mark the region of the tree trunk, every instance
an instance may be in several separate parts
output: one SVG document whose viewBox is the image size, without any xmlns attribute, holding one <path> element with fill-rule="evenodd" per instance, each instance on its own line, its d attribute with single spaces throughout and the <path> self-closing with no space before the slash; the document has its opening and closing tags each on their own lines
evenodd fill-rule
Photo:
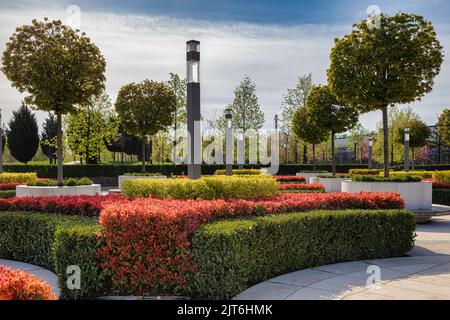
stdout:
<svg viewBox="0 0 450 320">
<path fill-rule="evenodd" d="M 294 164 L 297 164 L 298 162 L 298 143 L 296 142 L 294 142 Z"/>
<path fill-rule="evenodd" d="M 389 177 L 389 134 L 388 129 L 389 131 L 388 124 L 388 106 L 386 106 L 382 108 L 383 131 L 384 137 L 384 145 L 383 147 L 384 151 L 384 177 Z"/>
<path fill-rule="evenodd" d="M 316 161 L 315 148 L 315 144 L 312 145 L 313 153 L 313 172 L 317 171 L 316 170 Z"/>
<path fill-rule="evenodd" d="M 308 159 L 307 158 L 307 144 L 304 144 L 303 149 L 303 164 L 307 164 Z"/>
<path fill-rule="evenodd" d="M 63 168 L 62 163 L 63 165 L 62 146 L 62 115 L 61 113 L 57 113 L 57 149 L 58 147 L 57 154 L 58 154 L 57 159 L 58 164 L 57 173 L 57 178 L 58 182 L 63 182 Z"/>
<path fill-rule="evenodd" d="M 411 165 L 412 170 L 414 170 L 415 164 L 415 156 L 414 147 L 411 148 L 412 153 L 412 157 L 411 157 L 412 159 L 412 164 L 411 162 L 412 167 Z"/>
<path fill-rule="evenodd" d="M 145 137 L 142 137 L 141 148 L 142 165 L 141 170 L 142 173 L 145 173 L 146 165 L 145 161 L 146 159 L 145 154 L 146 156 L 146 141 Z"/>
<path fill-rule="evenodd" d="M 332 162 L 332 171 L 334 177 L 336 174 L 336 170 L 335 153 L 335 142 L 334 140 L 335 134 L 332 130 L 331 135 L 331 144 Z"/>
</svg>

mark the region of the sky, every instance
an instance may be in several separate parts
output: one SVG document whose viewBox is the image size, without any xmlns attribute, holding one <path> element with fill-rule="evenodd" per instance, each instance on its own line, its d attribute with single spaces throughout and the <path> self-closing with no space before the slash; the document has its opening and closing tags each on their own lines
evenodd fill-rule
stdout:
<svg viewBox="0 0 450 320">
<path fill-rule="evenodd" d="M 307 1 L 229 0 L 225 1 L 189 0 L 139 0 L 79 1 L 28 0 L 6 1 L 0 0 L 0 52 L 4 51 L 6 42 L 17 26 L 30 23 L 33 18 L 61 19 L 68 24 L 81 28 L 99 47 L 107 62 L 106 75 L 106 89 L 114 102 L 118 91 L 122 85 L 147 79 L 161 81 L 168 80 L 170 71 L 185 76 L 185 41 L 192 39 L 201 41 L 201 91 L 202 115 L 208 119 L 217 118 L 220 113 L 233 99 L 233 91 L 246 74 L 255 82 L 260 105 L 266 119 L 265 128 L 272 128 L 275 114 L 280 113 L 282 98 L 288 88 L 294 87 L 298 76 L 311 72 L 315 83 L 326 84 L 326 71 L 329 65 L 329 55 L 335 39 L 350 32 L 353 24 L 367 17 L 367 8 L 372 5 L 378 6 L 382 12 L 393 14 L 399 11 L 418 14 L 433 22 L 445 52 L 450 51 L 450 0 L 427 0 L 377 1 L 355 0 L 327 1 L 323 0 Z M 435 80 L 434 90 L 421 100 L 410 105 L 428 125 L 435 124 L 438 115 L 444 107 L 450 105 L 450 62 L 446 57 L 440 74 Z M 23 98 L 10 84 L 4 75 L 0 73 L 0 107 L 3 111 L 3 119 L 7 121 L 14 110 L 18 108 Z M 360 119 L 365 128 L 374 129 L 377 121 L 381 118 L 381 111 L 362 115 Z M 42 122 L 47 114 L 37 111 L 38 122 Z"/>
</svg>

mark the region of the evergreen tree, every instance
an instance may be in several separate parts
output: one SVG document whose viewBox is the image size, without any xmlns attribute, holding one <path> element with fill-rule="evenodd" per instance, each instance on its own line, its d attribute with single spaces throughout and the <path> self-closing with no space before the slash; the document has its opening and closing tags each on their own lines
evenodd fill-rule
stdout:
<svg viewBox="0 0 450 320">
<path fill-rule="evenodd" d="M 41 149 L 45 156 L 48 156 L 50 164 L 54 164 L 54 160 L 56 159 L 57 153 L 57 140 L 56 142 L 57 134 L 57 121 L 56 117 L 53 113 L 49 113 L 49 117 L 44 121 L 43 125 L 43 129 L 41 134 L 40 143 Z"/>
<path fill-rule="evenodd" d="M 18 110 L 13 112 L 13 115 L 8 124 L 8 128 L 6 132 L 8 146 L 12 156 L 17 160 L 24 163 L 28 162 L 33 158 L 37 151 L 39 146 L 39 140 L 38 127 L 35 115 L 31 113 L 31 110 L 24 103 Z"/>
</svg>

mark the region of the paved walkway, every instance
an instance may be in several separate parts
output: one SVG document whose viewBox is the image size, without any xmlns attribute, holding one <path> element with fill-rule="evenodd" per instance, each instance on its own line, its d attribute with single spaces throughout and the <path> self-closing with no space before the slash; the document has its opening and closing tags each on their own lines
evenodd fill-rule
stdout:
<svg viewBox="0 0 450 320">
<path fill-rule="evenodd" d="M 245 300 L 251 299 L 300 300 L 332 299 L 357 300 L 368 300 L 431 299 L 450 299 L 450 216 L 434 217 L 429 224 L 419 225 L 417 229 L 416 247 L 410 252 L 408 257 L 359 261 L 329 265 L 304 270 L 280 276 L 261 283 L 246 290 L 234 298 Z"/>
<path fill-rule="evenodd" d="M 21 270 L 34 275 L 38 278 L 44 281 L 51 286 L 53 291 L 58 299 L 60 292 L 57 285 L 58 281 L 57 276 L 53 273 L 47 270 L 37 266 L 25 263 L 14 261 L 0 259 L 0 265 L 6 266 L 12 269 L 17 270 Z"/>
</svg>

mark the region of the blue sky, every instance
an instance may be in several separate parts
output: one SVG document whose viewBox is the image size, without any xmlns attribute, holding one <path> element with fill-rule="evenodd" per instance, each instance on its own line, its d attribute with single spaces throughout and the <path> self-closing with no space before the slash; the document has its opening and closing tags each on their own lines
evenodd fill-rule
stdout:
<svg viewBox="0 0 450 320">
<path fill-rule="evenodd" d="M 297 77 L 311 71 L 315 83 L 326 84 L 326 70 L 329 64 L 329 55 L 334 39 L 349 32 L 353 24 L 367 17 L 367 8 L 371 5 L 378 5 L 382 12 L 393 14 L 399 11 L 419 14 L 432 21 L 445 51 L 450 52 L 450 0 L 409 0 L 393 1 L 379 0 L 303 1 L 233 0 L 213 1 L 165 0 L 129 1 L 109 0 L 92 1 L 84 0 L 26 0 L 6 1 L 0 0 L 0 53 L 4 50 L 6 41 L 18 25 L 29 23 L 34 18 L 61 19 L 68 24 L 71 15 L 66 9 L 71 5 L 79 6 L 81 29 L 97 44 L 107 61 L 106 88 L 113 101 L 121 86 L 131 81 L 141 81 L 147 78 L 159 81 L 167 80 L 169 72 L 185 75 L 185 41 L 194 38 L 201 41 L 202 51 L 201 73 L 202 85 L 202 112 L 205 118 L 214 119 L 233 98 L 233 91 L 245 74 L 254 80 L 261 107 L 266 116 L 266 127 L 271 127 L 274 115 L 280 112 L 282 98 L 287 89 L 295 86 Z M 445 106 L 450 106 L 450 63 L 446 57 L 441 73 L 436 79 L 434 90 L 420 101 L 410 105 L 429 124 L 434 124 L 439 113 Z M 5 119 L 19 106 L 23 97 L 12 87 L 4 76 L 0 73 L 0 107 L 5 111 Z M 379 113 L 361 115 L 361 123 L 372 130 L 380 118 Z M 40 112 L 37 117 L 41 122 L 47 114 Z"/>
</svg>

